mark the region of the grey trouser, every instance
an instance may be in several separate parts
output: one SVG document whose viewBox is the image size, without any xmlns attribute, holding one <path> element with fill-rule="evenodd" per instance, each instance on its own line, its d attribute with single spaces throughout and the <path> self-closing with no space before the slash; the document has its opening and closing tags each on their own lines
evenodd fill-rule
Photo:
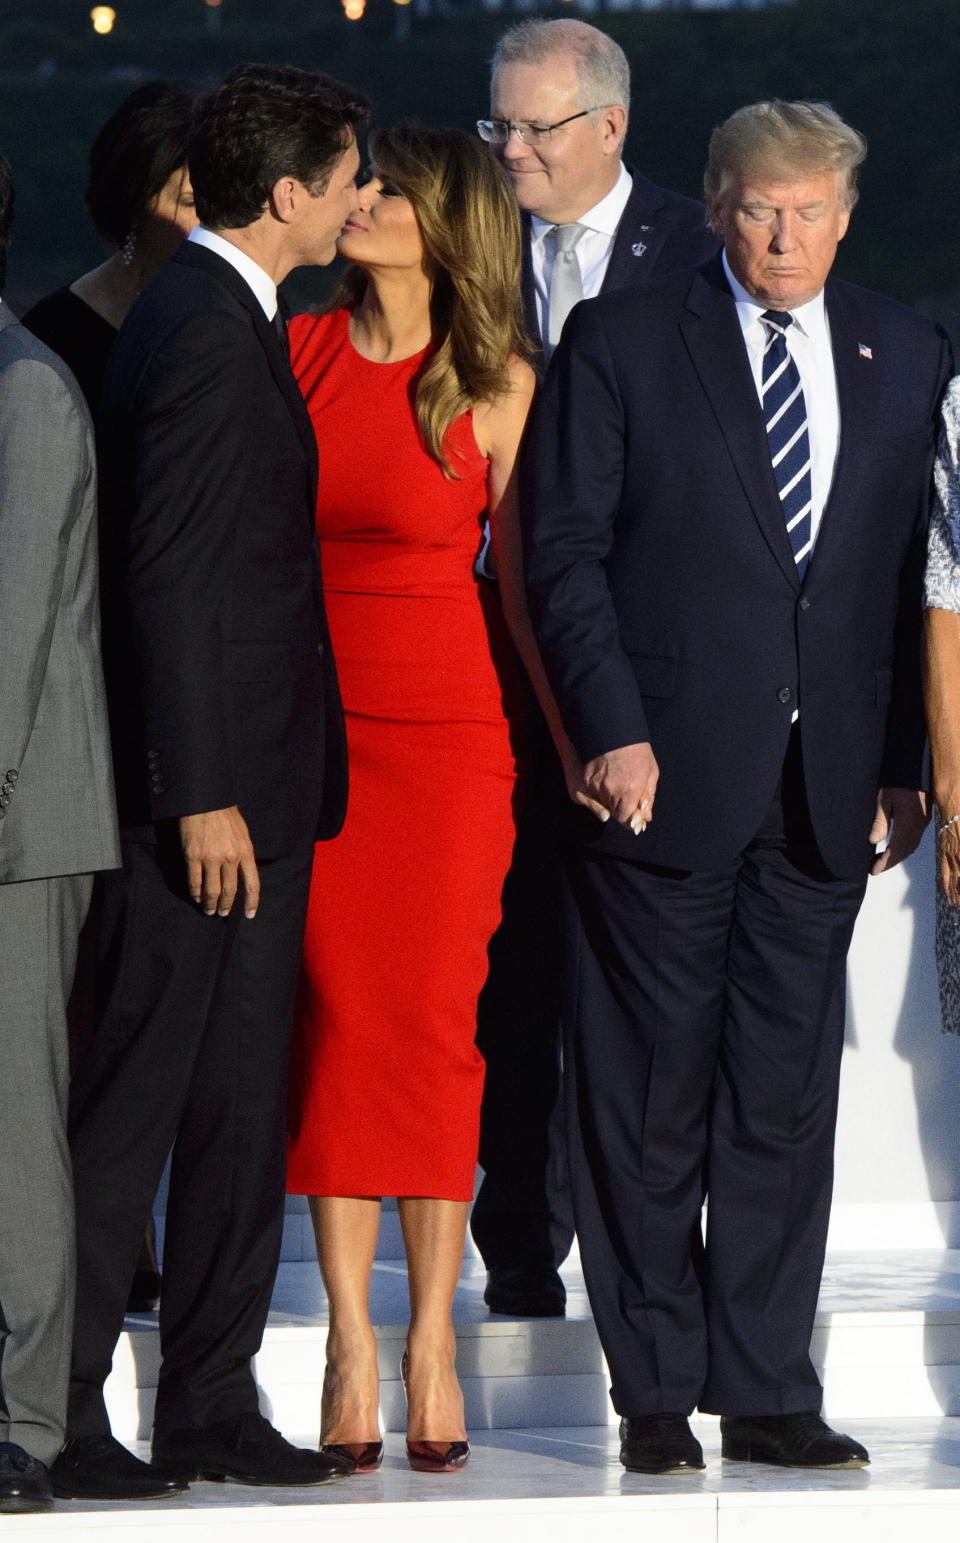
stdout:
<svg viewBox="0 0 960 1543">
<path fill-rule="evenodd" d="M 66 1125 L 69 1074 L 66 1011 L 76 963 L 78 937 L 89 903 L 93 881 L 88 874 L 0 884 L 0 1441 L 12 1441 L 45 1464 L 51 1463 L 63 1445 L 72 1330 L 75 1258 L 72 1185 Z"/>
</svg>

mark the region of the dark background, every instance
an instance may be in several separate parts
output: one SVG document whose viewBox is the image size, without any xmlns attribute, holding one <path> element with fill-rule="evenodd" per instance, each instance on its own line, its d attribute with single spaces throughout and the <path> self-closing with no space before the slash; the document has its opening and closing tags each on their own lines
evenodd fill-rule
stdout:
<svg viewBox="0 0 960 1543">
<path fill-rule="evenodd" d="M 790 0 L 786 3 L 700 11 L 670 4 L 661 9 L 591 14 L 627 50 L 635 75 L 628 158 L 666 187 L 698 194 L 710 128 L 738 106 L 766 96 L 825 98 L 868 137 L 871 151 L 862 175 L 862 197 L 837 265 L 843 275 L 918 305 L 960 332 L 960 0 Z M 202 0 L 113 0 L 119 19 L 111 36 L 95 36 L 89 18 L 91 0 L 0 0 L 0 145 L 12 159 L 19 201 L 7 295 L 17 310 L 74 277 L 106 256 L 88 224 L 83 204 L 86 152 L 92 136 L 113 107 L 141 80 L 159 76 L 203 86 L 247 59 L 280 60 L 323 69 L 367 91 L 382 125 L 406 117 L 469 128 L 487 109 L 488 61 L 495 39 L 520 14 L 478 12 L 470 0 L 432 0 L 434 15 L 373 0 L 359 23 L 345 21 L 339 0 L 224 0 L 214 21 Z M 320 296 L 330 275 L 302 270 L 294 285 L 295 300 Z M 559 5 L 523 14 L 572 15 L 572 7 Z"/>
</svg>

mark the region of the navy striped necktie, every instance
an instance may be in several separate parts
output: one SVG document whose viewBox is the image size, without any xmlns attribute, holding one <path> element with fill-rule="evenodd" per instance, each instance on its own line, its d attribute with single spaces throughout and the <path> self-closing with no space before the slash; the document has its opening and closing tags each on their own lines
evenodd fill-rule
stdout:
<svg viewBox="0 0 960 1543">
<path fill-rule="evenodd" d="M 812 500 L 811 457 L 806 408 L 799 372 L 787 346 L 786 330 L 794 322 L 790 312 L 767 310 L 760 317 L 768 333 L 763 359 L 761 389 L 764 418 L 775 478 L 798 573 L 802 580 L 808 566 L 812 545 Z"/>
</svg>

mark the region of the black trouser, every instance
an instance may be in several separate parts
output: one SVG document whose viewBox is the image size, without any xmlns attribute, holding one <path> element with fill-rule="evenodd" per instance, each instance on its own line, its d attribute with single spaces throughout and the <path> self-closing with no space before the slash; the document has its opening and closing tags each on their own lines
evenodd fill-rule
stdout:
<svg viewBox="0 0 960 1543">
<path fill-rule="evenodd" d="M 164 1283 L 160 1316 L 162 1363 L 154 1426 L 165 1431 L 204 1425 L 259 1406 L 249 1360 L 259 1349 L 278 1262 L 283 1223 L 287 1063 L 313 849 L 260 863 L 261 901 L 257 919 L 204 917 L 186 895 L 183 860 L 173 825 L 157 832 L 126 833 L 123 870 L 105 876 L 98 955 L 98 1007 L 95 1033 L 73 1077 L 70 1131 L 77 1208 L 78 1282 L 68 1433 L 77 1436 L 109 1431 L 103 1393 L 139 1249 L 166 1158 L 173 1148 L 163 1260 Z"/>
<path fill-rule="evenodd" d="M 635 862 L 592 858 L 571 847 L 566 858 L 572 948 L 566 1069 L 575 1215 L 589 1297 L 611 1373 L 614 1407 L 627 1416 L 663 1411 L 770 1414 L 820 1408 L 821 1389 L 809 1358 L 831 1201 L 834 1137 L 844 1022 L 845 960 L 866 879 L 834 879 L 823 867 L 810 832 L 795 732 L 776 800 L 759 835 L 730 867 L 718 872 L 683 872 Z M 709 1197 L 706 1248 L 701 1241 L 701 1203 Z"/>
<path fill-rule="evenodd" d="M 557 804 L 564 798 L 559 762 L 542 717 L 534 710 L 530 767 L 512 861 L 503 892 L 503 917 L 489 947 L 489 974 L 479 1000 L 477 1044 L 486 1062 L 479 1158 L 485 1174 L 471 1214 L 471 1232 L 487 1267 L 560 1265 L 570 1251 L 574 1233 L 565 1150 L 561 1088 L 561 990 L 563 954 L 560 903 L 561 878 L 556 823 Z"/>
</svg>

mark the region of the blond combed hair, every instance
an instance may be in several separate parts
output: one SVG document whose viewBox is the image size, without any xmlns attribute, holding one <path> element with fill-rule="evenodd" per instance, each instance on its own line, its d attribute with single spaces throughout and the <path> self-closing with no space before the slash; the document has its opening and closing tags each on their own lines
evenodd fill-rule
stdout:
<svg viewBox="0 0 960 1543">
<path fill-rule="evenodd" d="M 866 138 L 846 122 L 828 102 L 770 100 L 740 108 L 712 131 L 703 186 L 709 206 L 718 204 L 733 183 L 742 184 L 752 176 L 790 181 L 831 171 L 838 173 L 841 201 L 846 209 L 852 209 L 858 197 L 857 170 L 867 154 Z"/>
<path fill-rule="evenodd" d="M 417 382 L 415 410 L 425 448 L 449 477 L 454 475 L 444 442 L 450 425 L 462 413 L 477 404 L 492 402 L 510 390 L 510 357 L 530 358 L 531 348 L 524 330 L 520 295 L 521 229 L 517 201 L 500 165 L 478 140 L 458 129 L 437 130 L 405 124 L 374 134 L 369 145 L 376 175 L 390 181 L 413 206 L 423 243 L 425 267 L 431 281 L 431 323 L 435 347 Z M 360 268 L 350 267 L 331 302 L 331 308 L 352 307 L 362 298 L 368 280 Z"/>
</svg>

